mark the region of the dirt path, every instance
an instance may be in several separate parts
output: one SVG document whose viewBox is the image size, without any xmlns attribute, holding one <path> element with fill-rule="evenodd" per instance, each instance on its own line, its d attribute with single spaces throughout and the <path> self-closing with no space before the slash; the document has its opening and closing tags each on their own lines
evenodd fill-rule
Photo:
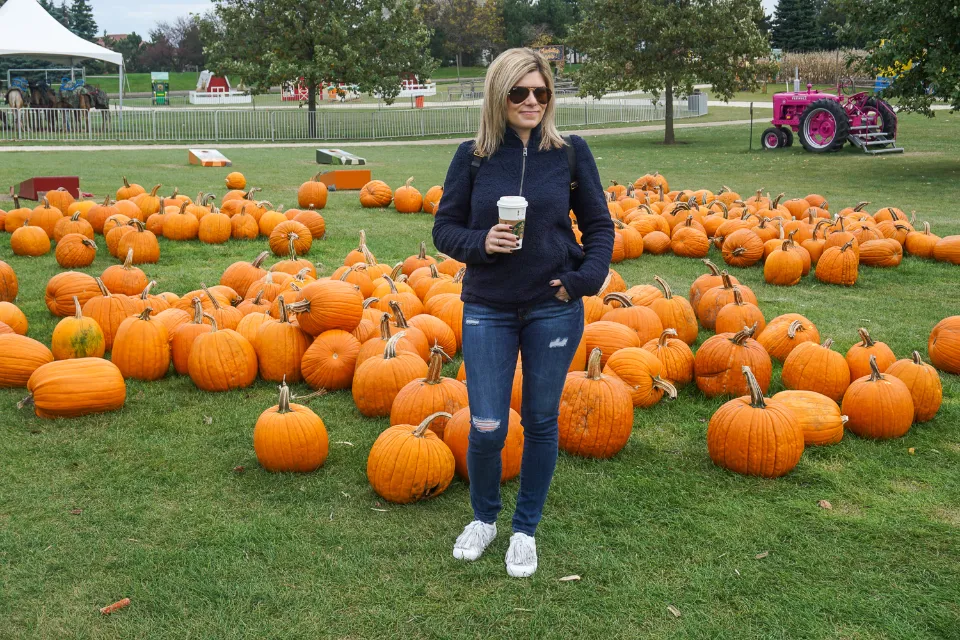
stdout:
<svg viewBox="0 0 960 640">
<path fill-rule="evenodd" d="M 318 141 L 299 143 L 194 143 L 142 145 L 66 145 L 0 146 L 0 153 L 67 151 L 127 151 L 150 150 L 182 150 L 190 148 L 245 149 L 286 148 L 312 148 L 336 145 L 338 147 L 428 146 L 433 145 L 456 145 L 473 138 L 453 138 L 417 140 L 368 141 L 356 142 Z M 602 129 L 587 129 L 563 132 L 587 137 L 592 136 L 617 135 L 663 131 L 663 123 L 649 125 Z M 675 123 L 675 129 L 704 128 L 749 124 L 750 120 L 734 120 L 704 123 Z"/>
</svg>

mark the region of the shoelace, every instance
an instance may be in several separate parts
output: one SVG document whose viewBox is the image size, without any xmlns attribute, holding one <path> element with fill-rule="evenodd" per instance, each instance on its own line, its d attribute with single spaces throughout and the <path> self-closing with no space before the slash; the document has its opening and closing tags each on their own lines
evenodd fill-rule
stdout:
<svg viewBox="0 0 960 640">
<path fill-rule="evenodd" d="M 527 566 L 532 565 L 536 562 L 536 554 L 534 544 L 527 538 L 519 538 L 510 548 L 511 553 L 510 564 Z"/>
<path fill-rule="evenodd" d="M 462 548 L 467 547 L 471 548 L 481 546 L 483 539 L 484 524 L 479 521 L 474 521 L 468 525 L 457 540 L 457 546 Z"/>
</svg>

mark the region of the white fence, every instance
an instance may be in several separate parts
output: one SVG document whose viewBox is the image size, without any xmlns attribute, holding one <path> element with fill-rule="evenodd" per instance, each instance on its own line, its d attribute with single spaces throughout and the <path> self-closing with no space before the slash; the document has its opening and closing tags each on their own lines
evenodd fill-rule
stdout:
<svg viewBox="0 0 960 640">
<path fill-rule="evenodd" d="M 313 113 L 299 109 L 254 110 L 170 109 L 103 111 L 25 109 L 0 111 L 0 142 L 54 141 L 59 142 L 121 141 L 136 142 L 199 142 L 320 140 L 339 141 L 418 137 L 438 135 L 467 135 L 475 133 L 479 125 L 482 106 L 368 110 L 355 109 L 319 110 Z M 624 123 L 652 122 L 664 119 L 664 106 L 637 100 L 604 100 L 556 105 L 556 120 L 559 128 L 567 128 Z M 679 119 L 704 115 L 708 108 L 705 93 L 702 98 L 678 101 L 674 106 L 674 117 Z"/>
</svg>

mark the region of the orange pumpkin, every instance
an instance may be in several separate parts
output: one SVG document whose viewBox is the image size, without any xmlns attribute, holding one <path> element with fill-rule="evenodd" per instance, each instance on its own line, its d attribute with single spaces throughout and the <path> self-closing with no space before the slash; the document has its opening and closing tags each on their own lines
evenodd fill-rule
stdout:
<svg viewBox="0 0 960 640">
<path fill-rule="evenodd" d="M 256 423 L 253 436 L 254 448 L 258 461 L 268 472 L 311 472 L 322 466 L 327 458 L 329 447 L 328 435 L 323 421 L 308 407 L 290 402 L 290 391 L 286 383 L 282 381 L 278 404 L 262 413 Z"/>
<path fill-rule="evenodd" d="M 361 190 L 359 195 L 361 205 L 365 208 L 383 208 L 388 206 L 391 202 L 393 198 L 393 191 L 387 184 L 379 180 L 372 180 L 364 185 Z"/>
<path fill-rule="evenodd" d="M 570 454 L 594 458 L 610 458 L 624 448 L 631 434 L 633 422 L 633 404 L 630 393 L 625 384 L 618 378 L 602 374 L 602 352 L 595 348 L 591 352 L 586 372 L 568 372 L 561 396 L 558 421 L 559 431 L 559 447 Z"/>
<path fill-rule="evenodd" d="M 471 427 L 471 414 L 468 406 L 464 406 L 448 419 L 442 435 L 443 441 L 449 448 L 453 454 L 455 462 L 455 473 L 466 482 L 470 482 L 467 464 L 467 452 L 469 444 L 469 435 Z M 506 436 L 500 458 L 501 472 L 500 483 L 505 483 L 517 477 L 520 473 L 524 440 L 524 432 L 519 414 L 516 410 L 510 409 Z"/>
</svg>

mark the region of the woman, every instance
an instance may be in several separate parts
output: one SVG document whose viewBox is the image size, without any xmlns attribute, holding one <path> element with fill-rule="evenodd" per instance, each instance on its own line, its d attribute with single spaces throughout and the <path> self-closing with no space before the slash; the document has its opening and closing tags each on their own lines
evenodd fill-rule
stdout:
<svg viewBox="0 0 960 640">
<path fill-rule="evenodd" d="M 518 497 L 506 565 L 509 576 L 532 576 L 537 566 L 535 535 L 554 470 L 558 451 L 558 410 L 564 380 L 583 333 L 583 296 L 597 294 L 607 276 L 615 235 L 595 162 L 584 140 L 571 135 L 575 164 L 554 124 L 553 81 L 547 61 L 534 50 L 518 48 L 505 51 L 492 62 L 486 76 L 483 115 L 476 139 L 460 145 L 449 168 L 432 234 L 437 249 L 469 265 L 463 283 L 463 349 L 471 414 L 467 462 L 474 519 L 456 540 L 453 553 L 457 559 L 476 560 L 496 536 L 496 520 L 500 508 L 501 451 L 507 434 L 513 374 L 520 354 L 523 368 L 523 398 L 521 414 L 525 437 Z M 497 200 L 503 196 L 523 196 L 528 201 L 521 249 L 511 226 L 499 223 Z M 573 209 L 582 233 L 583 249 L 578 245 L 568 214 Z"/>
</svg>

